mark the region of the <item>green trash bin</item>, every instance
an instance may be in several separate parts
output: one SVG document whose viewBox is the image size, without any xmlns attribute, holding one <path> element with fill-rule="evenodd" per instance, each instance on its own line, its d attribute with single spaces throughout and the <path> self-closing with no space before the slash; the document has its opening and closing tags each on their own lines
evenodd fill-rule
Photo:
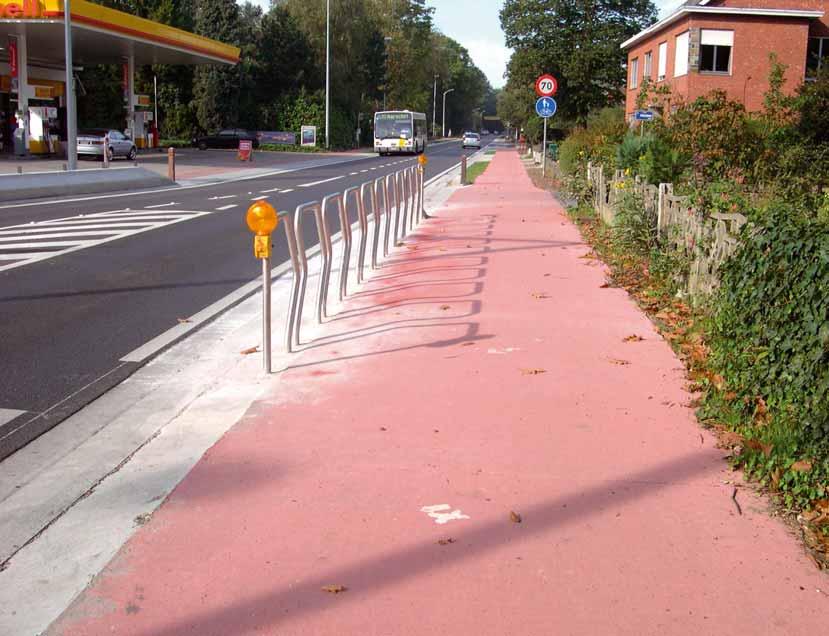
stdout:
<svg viewBox="0 0 829 636">
<path fill-rule="evenodd" d="M 558 143 L 547 143 L 547 155 L 551 160 L 556 161 L 558 160 Z"/>
</svg>

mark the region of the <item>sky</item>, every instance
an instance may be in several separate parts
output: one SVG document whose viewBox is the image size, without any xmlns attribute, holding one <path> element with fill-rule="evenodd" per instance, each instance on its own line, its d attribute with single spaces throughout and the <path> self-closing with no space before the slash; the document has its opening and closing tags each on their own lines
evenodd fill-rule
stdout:
<svg viewBox="0 0 829 636">
<path fill-rule="evenodd" d="M 438 29 L 446 35 L 456 40 L 468 50 L 473 61 L 486 75 L 493 87 L 500 88 L 505 84 L 504 75 L 510 56 L 510 51 L 505 44 L 498 16 L 505 0 L 427 0 L 427 5 L 435 9 L 434 20 Z M 662 16 L 680 4 L 680 0 L 655 0 Z M 255 3 L 267 8 L 269 0 L 259 0 Z"/>
</svg>

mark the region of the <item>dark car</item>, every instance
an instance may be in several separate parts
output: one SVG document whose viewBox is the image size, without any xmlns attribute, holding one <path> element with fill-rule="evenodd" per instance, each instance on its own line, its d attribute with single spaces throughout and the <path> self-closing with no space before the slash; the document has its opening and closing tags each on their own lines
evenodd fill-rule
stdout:
<svg viewBox="0 0 829 636">
<path fill-rule="evenodd" d="M 193 145 L 201 150 L 205 150 L 210 148 L 234 149 L 238 148 L 240 140 L 251 140 L 253 148 L 257 148 L 259 144 L 256 134 L 243 129 L 224 129 L 215 134 L 200 136 L 193 140 Z"/>
</svg>

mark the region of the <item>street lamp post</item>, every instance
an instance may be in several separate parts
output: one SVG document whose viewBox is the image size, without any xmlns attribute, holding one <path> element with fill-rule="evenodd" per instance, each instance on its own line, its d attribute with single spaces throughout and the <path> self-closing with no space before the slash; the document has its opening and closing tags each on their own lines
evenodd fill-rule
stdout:
<svg viewBox="0 0 829 636">
<path fill-rule="evenodd" d="M 432 135 L 435 136 L 436 118 L 436 105 L 437 85 L 437 81 L 439 77 L 439 74 L 434 74 L 434 89 L 433 100 Z"/>
<path fill-rule="evenodd" d="M 72 51 L 71 15 L 70 0 L 64 0 L 65 30 L 65 49 L 66 81 L 65 96 L 66 100 L 67 134 L 67 166 L 69 170 L 77 170 L 77 126 L 74 81 L 74 69 Z M 28 87 L 20 86 L 21 91 Z"/>
<path fill-rule="evenodd" d="M 330 0 L 326 0 L 326 72 L 325 125 L 325 141 L 326 149 L 330 148 L 330 63 Z"/>
<path fill-rule="evenodd" d="M 383 110 L 386 111 L 386 98 L 388 79 L 388 44 L 394 39 L 390 36 L 384 36 L 384 67 L 383 90 Z"/>
<path fill-rule="evenodd" d="M 447 136 L 446 135 L 446 97 L 449 93 L 454 92 L 455 89 L 449 89 L 443 93 L 443 108 L 442 113 L 443 117 L 442 128 L 443 137 Z"/>
</svg>

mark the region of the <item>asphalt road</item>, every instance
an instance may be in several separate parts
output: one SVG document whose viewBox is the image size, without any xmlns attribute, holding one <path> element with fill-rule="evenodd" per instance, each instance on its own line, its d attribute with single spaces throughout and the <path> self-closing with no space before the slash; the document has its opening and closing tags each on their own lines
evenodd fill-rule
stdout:
<svg viewBox="0 0 829 636">
<path fill-rule="evenodd" d="M 336 163 L 238 181 L 197 187 L 0 207 L 0 460 L 52 427 L 133 373 L 141 364 L 121 361 L 123 357 L 201 310 L 257 278 L 261 267 L 252 257 L 251 236 L 244 223 L 244 213 L 253 198 L 265 196 L 280 210 L 291 210 L 303 202 L 317 200 L 413 164 L 416 157 L 331 158 Z M 462 152 L 458 142 L 451 142 L 428 149 L 427 179 L 457 164 Z M 277 231 L 273 261 L 275 265 L 288 259 L 284 236 Z M 307 223 L 306 246 L 317 244 L 315 227 Z"/>
</svg>

